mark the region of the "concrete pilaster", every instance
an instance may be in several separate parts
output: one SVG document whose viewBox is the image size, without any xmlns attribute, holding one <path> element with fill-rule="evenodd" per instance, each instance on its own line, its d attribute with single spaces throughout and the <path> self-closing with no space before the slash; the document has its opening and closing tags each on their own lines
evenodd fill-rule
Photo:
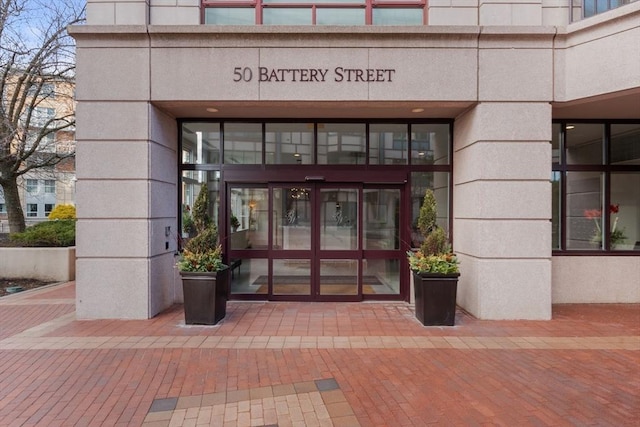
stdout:
<svg viewBox="0 0 640 427">
<path fill-rule="evenodd" d="M 456 119 L 454 138 L 454 231 L 455 250 L 461 260 L 461 275 L 458 294 L 458 303 L 476 316 L 483 319 L 549 319 L 551 315 L 551 245 L 550 241 L 551 191 L 549 180 L 551 155 L 550 140 L 551 107 L 548 103 L 482 103 Z"/>
</svg>

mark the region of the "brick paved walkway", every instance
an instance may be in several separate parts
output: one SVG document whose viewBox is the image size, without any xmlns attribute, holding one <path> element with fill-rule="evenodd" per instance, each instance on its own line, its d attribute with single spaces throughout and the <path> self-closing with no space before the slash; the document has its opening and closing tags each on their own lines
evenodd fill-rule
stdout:
<svg viewBox="0 0 640 427">
<path fill-rule="evenodd" d="M 0 426 L 40 425 L 45 426 L 402 426 L 444 425 L 565 426 L 640 426 L 640 305 L 556 305 L 553 321 L 480 321 L 458 311 L 455 327 L 423 327 L 414 319 L 411 306 L 403 303 L 269 303 L 229 302 L 225 321 L 219 326 L 185 326 L 181 306 L 177 306 L 148 321 L 76 321 L 74 311 L 75 288 L 73 282 L 0 298 Z"/>
</svg>

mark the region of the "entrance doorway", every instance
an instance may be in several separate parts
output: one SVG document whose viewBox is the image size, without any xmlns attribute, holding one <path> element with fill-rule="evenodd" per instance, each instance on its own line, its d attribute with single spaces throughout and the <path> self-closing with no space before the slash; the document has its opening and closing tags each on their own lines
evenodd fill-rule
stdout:
<svg viewBox="0 0 640 427">
<path fill-rule="evenodd" d="M 229 261 L 232 267 L 232 293 L 237 296 L 266 298 L 270 300 L 357 301 L 370 297 L 380 299 L 399 298 L 401 293 L 401 279 L 400 268 L 403 257 L 400 240 L 404 188 L 400 185 L 371 185 L 348 183 L 343 184 L 302 182 L 304 183 L 276 183 L 265 185 L 227 184 L 229 227 Z"/>
</svg>

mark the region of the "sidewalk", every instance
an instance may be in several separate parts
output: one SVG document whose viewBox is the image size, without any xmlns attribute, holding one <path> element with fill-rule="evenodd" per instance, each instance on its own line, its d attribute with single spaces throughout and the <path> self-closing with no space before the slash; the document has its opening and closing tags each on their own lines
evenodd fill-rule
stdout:
<svg viewBox="0 0 640 427">
<path fill-rule="evenodd" d="M 75 320 L 75 286 L 72 282 L 0 298 L 0 426 L 292 426 L 495 426 L 640 426 L 640 305 L 555 305 L 553 321 L 480 321 L 458 311 L 455 327 L 422 327 L 414 317 L 411 305 L 400 303 L 301 303 L 229 302 L 226 317 L 220 326 L 186 326 L 179 304 L 149 321 Z"/>
</svg>

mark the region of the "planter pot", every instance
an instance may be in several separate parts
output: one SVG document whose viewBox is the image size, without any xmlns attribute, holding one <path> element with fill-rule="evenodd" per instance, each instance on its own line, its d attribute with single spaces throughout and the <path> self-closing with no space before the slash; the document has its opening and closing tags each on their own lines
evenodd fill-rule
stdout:
<svg viewBox="0 0 640 427">
<path fill-rule="evenodd" d="M 453 326 L 455 322 L 457 283 L 460 274 L 414 273 L 415 309 L 416 318 L 425 326 Z"/>
<path fill-rule="evenodd" d="M 204 272 L 180 272 L 182 279 L 184 299 L 185 324 L 194 324 L 215 325 L 226 316 L 226 304 L 228 299 L 229 283 L 229 267 L 214 273 Z"/>
</svg>

